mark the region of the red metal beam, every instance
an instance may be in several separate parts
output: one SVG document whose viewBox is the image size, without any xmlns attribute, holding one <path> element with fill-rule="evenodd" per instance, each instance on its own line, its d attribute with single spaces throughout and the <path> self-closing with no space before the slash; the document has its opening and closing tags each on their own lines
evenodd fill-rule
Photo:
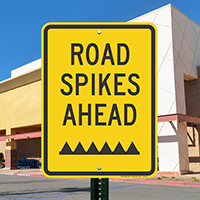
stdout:
<svg viewBox="0 0 200 200">
<path fill-rule="evenodd" d="M 158 122 L 176 121 L 185 122 L 189 123 L 190 124 L 197 125 L 195 124 L 200 124 L 200 117 L 196 117 L 182 114 L 178 114 L 178 113 L 176 114 L 166 115 L 158 116 Z"/>
<path fill-rule="evenodd" d="M 173 114 L 171 115 L 166 115 L 158 116 L 158 122 L 163 122 L 170 121 L 174 121 L 178 120 L 178 114 Z"/>
<path fill-rule="evenodd" d="M 199 124 L 200 124 L 200 119 L 199 117 L 195 117 L 181 114 L 173 114 L 169 115 L 166 115 L 158 116 L 158 122 L 176 121 L 188 122 L 189 123 L 194 125 Z M 34 132 L 28 133 L 16 134 L 12 135 L 0 136 L 0 141 L 8 139 L 21 140 L 21 139 L 36 138 L 40 138 L 41 136 L 41 131 L 39 132 Z"/>
<path fill-rule="evenodd" d="M 0 136 L 0 141 L 8 139 L 11 139 L 18 140 L 32 138 L 40 138 L 41 136 L 41 132 L 34 132 L 30 133 L 16 134 L 12 135 Z"/>
<path fill-rule="evenodd" d="M 198 117 L 191 116 L 187 115 L 179 114 L 179 121 L 188 122 L 192 124 L 200 124 L 200 118 Z"/>
</svg>

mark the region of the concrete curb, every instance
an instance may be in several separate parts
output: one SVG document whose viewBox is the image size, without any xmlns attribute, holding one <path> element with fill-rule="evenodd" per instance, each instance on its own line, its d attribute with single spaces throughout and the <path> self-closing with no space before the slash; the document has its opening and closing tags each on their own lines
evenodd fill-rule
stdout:
<svg viewBox="0 0 200 200">
<path fill-rule="evenodd" d="M 200 187 L 200 183 L 193 182 L 189 182 L 175 181 L 169 181 L 155 180 L 143 179 L 145 180 L 141 179 L 110 179 L 110 181 L 117 182 L 129 182 L 133 183 L 148 184 L 164 185 L 179 186 L 195 187 Z"/>
<path fill-rule="evenodd" d="M 13 173 L 13 175 L 17 176 L 21 176 L 34 177 L 46 177 L 42 174 L 33 174 L 19 173 Z"/>
<path fill-rule="evenodd" d="M 200 183 L 192 182 L 173 181 L 166 181 L 158 180 L 142 179 L 123 179 L 125 178 L 120 179 L 110 178 L 109 181 L 114 182 L 126 182 L 133 183 L 148 184 L 165 185 L 178 186 L 195 187 L 200 187 Z M 13 173 L 13 175 L 18 176 L 35 177 L 46 177 L 42 174 L 34 174 L 18 173 Z M 90 180 L 87 178 L 78 178 L 76 179 L 83 180 Z"/>
</svg>

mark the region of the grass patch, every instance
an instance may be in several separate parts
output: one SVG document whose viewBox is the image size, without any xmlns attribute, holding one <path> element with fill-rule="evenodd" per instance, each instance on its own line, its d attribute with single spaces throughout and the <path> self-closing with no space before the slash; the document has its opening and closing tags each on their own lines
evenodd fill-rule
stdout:
<svg viewBox="0 0 200 200">
<path fill-rule="evenodd" d="M 157 180 L 162 180 L 162 177 L 158 177 Z"/>
<path fill-rule="evenodd" d="M 197 181 L 199 180 L 195 177 L 191 177 L 191 178 L 193 181 Z"/>
</svg>

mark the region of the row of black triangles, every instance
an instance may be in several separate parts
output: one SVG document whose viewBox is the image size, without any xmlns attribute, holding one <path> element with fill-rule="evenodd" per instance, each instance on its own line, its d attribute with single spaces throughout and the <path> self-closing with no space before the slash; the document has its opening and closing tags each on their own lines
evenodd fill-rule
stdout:
<svg viewBox="0 0 200 200">
<path fill-rule="evenodd" d="M 94 143 L 93 141 L 87 152 L 84 149 L 81 143 L 79 142 L 76 148 L 73 153 L 70 147 L 67 142 L 66 142 L 60 154 L 139 154 L 139 153 L 135 146 L 133 142 L 131 144 L 129 147 L 129 149 L 125 152 L 120 142 L 117 145 L 114 151 L 112 152 L 106 141 L 101 151 L 99 152 Z"/>
</svg>

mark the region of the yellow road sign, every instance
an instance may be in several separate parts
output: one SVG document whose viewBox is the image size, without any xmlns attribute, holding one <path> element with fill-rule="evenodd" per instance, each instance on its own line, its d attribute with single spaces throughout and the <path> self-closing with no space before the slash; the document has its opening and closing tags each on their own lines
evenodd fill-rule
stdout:
<svg viewBox="0 0 200 200">
<path fill-rule="evenodd" d="M 151 24 L 145 23 L 51 23 L 44 26 L 42 32 L 42 74 L 43 92 L 42 154 L 43 164 L 42 162 L 43 172 L 50 177 L 120 177 L 124 176 L 129 177 L 149 177 L 155 174 L 156 170 L 157 151 L 156 126 L 157 122 L 156 103 L 156 75 L 157 71 L 156 66 L 156 28 Z"/>
</svg>

